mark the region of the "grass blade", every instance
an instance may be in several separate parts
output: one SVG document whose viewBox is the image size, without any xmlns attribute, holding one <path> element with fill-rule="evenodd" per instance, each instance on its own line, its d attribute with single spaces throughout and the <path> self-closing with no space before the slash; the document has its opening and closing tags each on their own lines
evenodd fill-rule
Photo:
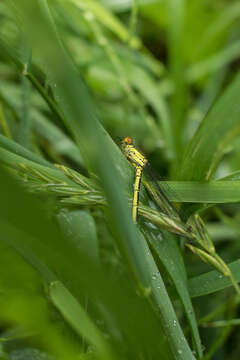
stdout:
<svg viewBox="0 0 240 360">
<path fill-rule="evenodd" d="M 222 157 L 226 147 L 240 132 L 240 122 L 239 124 L 240 112 L 239 96 L 240 86 L 240 75 L 238 74 L 223 94 L 214 105 L 201 124 L 188 147 L 182 163 L 179 179 L 184 180 L 192 180 L 196 181 L 203 180 L 208 180 L 212 177 L 217 166 Z"/>
<path fill-rule="evenodd" d="M 103 335 L 92 321 L 86 312 L 79 303 L 62 283 L 58 281 L 50 283 L 49 290 L 49 294 L 51 299 L 53 303 L 58 309 L 64 317 L 80 336 L 84 336 L 88 341 L 96 347 L 100 356 L 99 357 L 103 359 L 117 359 L 106 340 L 104 339 Z"/>
<path fill-rule="evenodd" d="M 160 260 L 163 265 L 167 271 L 170 277 L 173 282 L 179 297 L 183 305 L 186 317 L 187 317 L 191 330 L 194 343 L 194 347 L 197 354 L 200 359 L 202 356 L 202 347 L 196 319 L 192 303 L 190 297 L 187 285 L 187 278 L 185 268 L 181 254 L 179 248 L 173 235 L 166 232 L 162 232 L 156 236 L 153 232 L 150 236 L 148 236 L 149 241 Z"/>
<path fill-rule="evenodd" d="M 189 291 L 191 297 L 197 297 L 205 295 L 214 293 L 218 291 L 226 288 L 232 286 L 232 283 L 230 279 L 225 277 L 221 274 L 215 270 L 208 272 L 192 278 L 189 281 Z M 228 265 L 232 273 L 235 280 L 240 282 L 240 260 L 236 260 Z"/>
</svg>

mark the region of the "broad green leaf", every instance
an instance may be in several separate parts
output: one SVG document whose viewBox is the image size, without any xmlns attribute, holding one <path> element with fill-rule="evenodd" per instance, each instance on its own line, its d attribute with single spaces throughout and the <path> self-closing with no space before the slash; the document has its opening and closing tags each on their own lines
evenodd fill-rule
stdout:
<svg viewBox="0 0 240 360">
<path fill-rule="evenodd" d="M 85 254 L 95 262 L 96 264 L 99 263 L 99 247 L 95 225 L 94 220 L 90 213 L 86 211 L 77 209 L 71 210 L 63 209 L 59 214 L 57 218 L 61 229 L 66 237 L 68 238 L 68 241 L 72 243 L 78 253 L 78 250 L 81 254 Z"/>
</svg>

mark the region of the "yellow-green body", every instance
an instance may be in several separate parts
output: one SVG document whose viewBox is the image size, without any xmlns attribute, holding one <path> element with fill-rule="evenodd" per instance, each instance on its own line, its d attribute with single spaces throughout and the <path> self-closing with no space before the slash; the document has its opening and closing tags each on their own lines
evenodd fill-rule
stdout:
<svg viewBox="0 0 240 360">
<path fill-rule="evenodd" d="M 138 150 L 134 147 L 132 140 L 130 137 L 126 137 L 123 142 L 123 148 L 124 154 L 126 157 L 136 169 L 135 176 L 134 191 L 133 198 L 132 215 L 134 224 L 135 223 L 137 223 L 137 215 L 139 199 L 139 196 L 141 181 L 143 170 L 147 163 L 148 162 L 145 156 Z"/>
</svg>

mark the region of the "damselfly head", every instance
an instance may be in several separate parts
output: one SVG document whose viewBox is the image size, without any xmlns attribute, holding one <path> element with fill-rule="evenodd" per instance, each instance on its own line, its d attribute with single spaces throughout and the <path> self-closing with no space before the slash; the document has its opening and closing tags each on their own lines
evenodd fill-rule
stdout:
<svg viewBox="0 0 240 360">
<path fill-rule="evenodd" d="M 126 145 L 133 145 L 133 139 L 129 136 L 125 137 L 123 140 L 123 144 Z"/>
</svg>

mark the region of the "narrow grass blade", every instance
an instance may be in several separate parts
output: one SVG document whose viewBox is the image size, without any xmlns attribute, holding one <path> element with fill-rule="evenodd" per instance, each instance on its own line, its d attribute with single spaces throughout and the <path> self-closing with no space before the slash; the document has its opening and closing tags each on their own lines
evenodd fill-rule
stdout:
<svg viewBox="0 0 240 360">
<path fill-rule="evenodd" d="M 68 177 L 64 175 L 62 171 L 59 170 L 54 167 L 43 166 L 43 165 L 36 162 L 34 162 L 23 157 L 15 154 L 0 147 L 0 150 L 1 164 L 3 164 L 14 169 L 20 170 L 20 166 L 22 165 L 22 166 L 26 165 L 36 170 L 36 171 L 40 170 L 40 172 L 53 181 L 53 184 L 56 178 L 56 182 L 69 183 L 67 184 L 72 185 L 74 184 Z"/>
<path fill-rule="evenodd" d="M 25 75 L 24 71 L 21 76 L 21 100 L 20 118 L 19 116 L 20 122 L 18 128 L 18 141 L 21 145 L 30 150 L 31 150 L 32 146 L 32 122 L 30 112 L 31 114 L 31 105 L 32 107 L 31 100 L 32 90 L 29 82 L 25 76 Z M 25 71 L 30 64 L 26 63 L 25 64 Z"/>
<path fill-rule="evenodd" d="M 174 92 L 172 96 L 171 110 L 172 118 L 171 116 L 174 145 L 174 156 L 175 162 L 173 170 L 176 170 L 178 163 L 182 156 L 183 148 L 183 141 L 182 141 L 184 126 L 184 105 L 186 102 L 186 90 L 184 76 L 184 59 L 183 55 L 184 39 L 184 23 L 186 7 L 185 0 L 170 0 L 167 2 L 168 24 L 169 22 L 168 31 L 168 49 L 170 76 L 174 84 Z"/>
<path fill-rule="evenodd" d="M 130 38 L 130 34 L 127 28 L 120 22 L 118 18 L 114 16 L 114 14 L 109 11 L 98 2 L 94 0 L 71 0 L 72 4 L 73 4 L 78 8 L 85 12 L 92 13 L 93 17 L 94 15 L 98 21 L 107 28 L 119 37 L 122 41 L 126 41 Z M 140 39 L 139 41 L 136 37 L 132 37 L 132 44 L 136 47 L 140 45 Z M 64 4 L 63 0 L 58 0 L 59 2 L 63 2 Z"/>
<path fill-rule="evenodd" d="M 4 135 L 10 139 L 12 138 L 12 137 L 7 121 L 5 117 L 3 108 L 0 102 L 0 125 L 2 129 Z M 1 97 L 1 93 L 0 96 L 0 100 L 2 100 Z"/>
<path fill-rule="evenodd" d="M 192 297 L 197 297 L 214 293 L 218 291 L 232 286 L 231 279 L 227 278 L 217 271 L 213 269 L 213 271 L 208 272 L 195 277 L 191 278 L 188 283 L 190 295 Z M 228 265 L 236 281 L 240 282 L 240 260 L 236 260 Z"/>
<path fill-rule="evenodd" d="M 208 181 L 210 182 L 202 181 L 164 181 L 160 182 L 161 188 L 162 186 L 167 195 L 170 200 L 174 202 L 182 202 L 205 203 L 225 203 L 240 202 L 240 187 L 239 174 L 236 173 L 232 181 L 224 180 Z"/>
<path fill-rule="evenodd" d="M 159 123 L 159 129 L 162 129 L 164 141 L 166 142 L 166 147 L 170 149 L 173 153 L 173 140 L 172 136 L 173 136 L 171 129 L 169 109 L 165 100 L 161 95 L 159 90 L 157 86 L 157 82 L 152 79 L 149 74 L 141 68 L 136 66 L 131 66 L 129 72 L 128 70 L 130 80 L 133 86 L 138 89 L 138 90 L 144 97 L 149 104 L 151 104 L 157 115 Z M 159 139 L 160 132 L 159 134 L 152 134 L 155 136 L 157 135 Z"/>
<path fill-rule="evenodd" d="M 219 53 L 214 55 L 211 57 L 207 58 L 207 60 L 197 63 L 193 65 L 187 70 L 186 74 L 186 78 L 188 82 L 195 82 L 202 78 L 210 73 L 216 72 L 218 70 L 229 64 L 235 60 L 239 58 L 240 52 L 239 48 L 240 44 L 240 42 L 236 40 L 236 42 L 230 45 Z"/>
<path fill-rule="evenodd" d="M 190 297 L 187 285 L 187 279 L 186 272 L 183 260 L 179 248 L 173 235 L 169 233 L 165 232 L 161 232 L 156 235 L 153 233 L 147 236 L 153 249 L 156 253 L 167 272 L 172 280 L 184 308 L 185 314 L 188 320 L 191 330 L 194 343 L 194 347 L 197 354 L 200 359 L 202 356 L 202 347 L 196 319 L 192 303 Z"/>
<path fill-rule="evenodd" d="M 214 105 L 201 124 L 188 147 L 181 166 L 181 170 L 179 175 L 179 179 L 184 180 L 193 180 L 197 181 L 202 180 L 208 180 L 212 177 L 217 166 L 222 157 L 226 147 L 234 138 L 240 134 L 240 124 L 239 120 L 240 116 L 240 105 L 239 101 L 240 83 L 240 75 L 238 74 L 223 94 Z"/>
<path fill-rule="evenodd" d="M 50 167 L 54 167 L 51 163 L 45 160 L 36 154 L 25 148 L 13 140 L 10 139 L 0 134 L 0 145 L 3 149 L 7 150 L 12 153 L 39 164 L 45 166 Z"/>
<path fill-rule="evenodd" d="M 51 299 L 53 303 L 61 313 L 68 322 L 80 336 L 84 336 L 91 344 L 95 346 L 99 354 L 101 359 L 107 360 L 118 359 L 114 354 L 112 350 L 101 332 L 91 320 L 89 316 L 77 300 L 60 281 L 55 281 L 50 284 L 49 289 L 49 294 Z"/>
<path fill-rule="evenodd" d="M 80 166 L 83 166 L 83 160 L 80 153 L 79 149 L 69 136 L 65 134 L 63 130 L 58 127 L 39 111 L 35 108 L 32 108 L 30 114 L 32 131 L 39 137 L 48 141 L 49 145 L 53 151 L 72 160 Z M 0 98 L 10 111 L 15 119 L 19 124 L 21 118 L 19 109 L 21 103 L 20 94 L 16 86 L 8 85 L 5 84 L 1 87 Z M 31 79 L 35 78 L 34 83 L 37 89 L 40 85 L 31 72 Z M 46 96 L 48 96 L 46 92 L 42 93 L 40 92 L 41 95 L 46 102 Z M 39 95 L 35 94 L 38 101 L 40 100 Z M 54 111 L 56 108 L 56 104 L 54 103 L 55 108 L 53 110 L 50 105 L 50 109 Z M 54 113 L 56 114 L 56 110 Z"/>
</svg>

